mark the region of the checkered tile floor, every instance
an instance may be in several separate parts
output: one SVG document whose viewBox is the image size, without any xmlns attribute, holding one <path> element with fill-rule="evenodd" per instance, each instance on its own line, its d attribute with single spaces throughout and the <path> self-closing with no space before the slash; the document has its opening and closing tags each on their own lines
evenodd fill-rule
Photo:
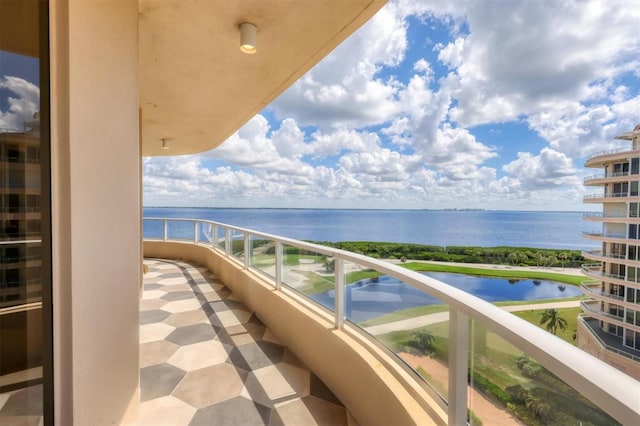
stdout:
<svg viewBox="0 0 640 426">
<path fill-rule="evenodd" d="M 146 259 L 149 271 L 144 278 L 144 291 L 140 309 L 141 385 L 140 425 L 301 425 L 343 425 L 355 423 L 342 405 L 325 385 L 312 373 L 219 281 L 208 270 L 181 262 Z"/>
</svg>

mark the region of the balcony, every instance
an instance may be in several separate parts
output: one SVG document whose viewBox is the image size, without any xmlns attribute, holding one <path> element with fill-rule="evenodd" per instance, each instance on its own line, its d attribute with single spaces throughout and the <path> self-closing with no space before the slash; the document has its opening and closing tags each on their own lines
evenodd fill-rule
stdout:
<svg viewBox="0 0 640 426">
<path fill-rule="evenodd" d="M 624 302 L 624 297 L 614 294 L 606 293 L 601 291 L 601 281 L 583 281 L 580 286 L 583 291 L 587 294 L 596 298 L 602 298 L 613 300 L 620 302 Z"/>
<path fill-rule="evenodd" d="M 602 167 L 603 165 L 612 161 L 620 160 L 624 160 L 630 158 L 634 156 L 640 155 L 639 151 L 630 149 L 629 147 L 622 148 L 597 152 L 587 157 L 585 164 L 585 167 Z"/>
<path fill-rule="evenodd" d="M 633 423 L 640 413 L 633 395 L 638 384 L 635 380 L 594 357 L 493 305 L 448 285 L 397 265 L 344 251 L 213 222 L 181 219 L 148 219 L 144 221 L 144 256 L 160 259 L 180 259 L 206 266 L 228 290 L 233 293 L 232 300 L 243 303 L 247 308 L 239 308 L 245 318 L 258 318 L 284 346 L 343 402 L 348 412 L 361 424 L 379 423 L 390 424 L 465 424 L 469 404 L 476 408 L 483 397 L 481 379 L 496 368 L 483 372 L 477 367 L 482 358 L 486 359 L 490 351 L 501 359 L 520 353 L 561 379 L 563 397 L 581 401 L 580 393 L 622 423 Z M 374 336 L 366 332 L 367 323 L 358 317 L 364 310 L 365 295 L 374 304 L 378 317 L 396 310 L 395 303 L 385 299 L 385 285 L 378 285 L 378 274 L 394 278 L 434 299 L 434 314 L 447 313 L 446 318 L 434 319 L 433 335 L 448 355 L 420 358 L 430 366 L 420 375 L 395 352 L 384 335 Z M 409 335 L 417 330 L 408 329 L 400 332 Z M 509 415 L 504 404 L 500 410 L 503 415 Z M 442 370 L 444 378 L 438 378 L 435 373 Z M 529 382 L 528 378 L 520 378 L 518 383 Z M 498 368 L 513 369 L 513 364 Z M 365 293 L 354 293 L 360 287 Z"/>
<path fill-rule="evenodd" d="M 141 400 L 139 425 L 173 424 L 221 424 L 221 419 L 233 419 L 236 424 L 305 424 L 348 425 L 348 412 L 336 397 L 290 350 L 213 275 L 207 270 L 184 262 L 152 259 L 144 261 L 150 270 L 145 276 L 140 316 L 141 362 Z"/>
<path fill-rule="evenodd" d="M 626 233 L 618 233 L 604 232 L 601 230 L 594 230 L 590 231 L 583 231 L 583 237 L 587 239 L 595 240 L 600 241 L 620 242 L 622 243 L 626 242 L 627 238 Z"/>
<path fill-rule="evenodd" d="M 627 199 L 636 199 L 640 196 L 637 194 L 631 194 L 628 192 L 619 192 L 615 193 L 610 193 L 606 194 L 600 193 L 596 193 L 588 194 L 583 197 L 583 203 L 599 203 L 612 202 L 612 200 L 619 202 L 627 201 Z"/>
<path fill-rule="evenodd" d="M 601 269 L 602 268 L 600 264 L 583 264 L 581 268 L 584 275 L 590 278 L 600 280 L 622 284 L 626 284 L 626 279 L 624 275 L 615 274 L 603 272 Z"/>
<path fill-rule="evenodd" d="M 581 300 L 580 305 L 584 312 L 599 319 L 604 320 L 635 331 L 640 333 L 640 326 L 626 322 L 624 317 L 619 315 L 614 314 L 604 311 L 600 310 L 600 302 L 596 300 L 590 299 Z"/>
<path fill-rule="evenodd" d="M 612 259 L 617 260 L 625 260 L 627 255 L 607 252 L 604 252 L 600 249 L 594 249 L 592 250 L 581 250 L 581 254 L 585 259 L 602 260 L 607 261 Z"/>
<path fill-rule="evenodd" d="M 613 335 L 602 330 L 599 326 L 599 320 L 597 319 L 583 316 L 579 316 L 578 320 L 591 334 L 598 342 L 602 348 L 636 362 L 640 362 L 640 351 L 628 347 L 623 345 L 620 337 Z"/>
<path fill-rule="evenodd" d="M 623 172 L 611 172 L 606 175 L 602 174 L 603 173 L 586 176 L 583 180 L 583 184 L 586 186 L 593 185 L 600 185 L 608 183 L 616 182 L 620 181 L 620 178 L 625 177 L 632 176 L 631 180 L 638 180 L 640 177 L 639 175 L 630 175 L 628 171 Z M 626 182 L 629 179 L 625 179 Z"/>
</svg>

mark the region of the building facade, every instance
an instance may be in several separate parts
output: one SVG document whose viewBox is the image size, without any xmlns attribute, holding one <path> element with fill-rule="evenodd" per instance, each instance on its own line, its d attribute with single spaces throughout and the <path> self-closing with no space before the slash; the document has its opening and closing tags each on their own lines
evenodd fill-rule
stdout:
<svg viewBox="0 0 640 426">
<path fill-rule="evenodd" d="M 602 169 L 603 173 L 585 177 L 585 185 L 600 187 L 603 191 L 585 196 L 585 202 L 603 204 L 602 212 L 585 214 L 585 219 L 601 225 L 600 229 L 584 233 L 585 237 L 601 244 L 597 249 L 584 251 L 583 256 L 591 262 L 583 266 L 584 273 L 591 279 L 581 284 L 587 298 L 580 303 L 585 315 L 580 319 L 577 339 L 580 347 L 613 365 L 635 378 L 640 379 L 640 195 L 640 124 L 633 131 L 617 136 L 616 139 L 630 145 L 619 149 L 596 153 L 587 159 L 585 166 Z"/>
</svg>

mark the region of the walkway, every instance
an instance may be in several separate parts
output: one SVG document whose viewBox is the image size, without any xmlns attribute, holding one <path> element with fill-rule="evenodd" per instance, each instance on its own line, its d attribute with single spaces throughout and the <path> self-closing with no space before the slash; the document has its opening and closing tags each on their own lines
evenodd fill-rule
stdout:
<svg viewBox="0 0 640 426">
<path fill-rule="evenodd" d="M 365 328 L 367 332 L 373 335 L 380 335 L 395 331 L 405 330 L 409 330 L 447 321 L 449 320 L 449 312 L 440 312 L 392 322 L 373 326 Z M 503 309 L 509 312 L 544 309 L 553 309 L 579 307 L 580 302 L 576 300 L 571 301 L 520 305 L 504 306 Z"/>
<path fill-rule="evenodd" d="M 148 260 L 149 271 L 144 277 L 144 291 L 140 311 L 141 386 L 140 425 L 243 425 L 339 425 L 354 424 L 344 407 L 324 384 L 312 373 L 219 281 L 206 269 L 175 261 Z"/>
</svg>

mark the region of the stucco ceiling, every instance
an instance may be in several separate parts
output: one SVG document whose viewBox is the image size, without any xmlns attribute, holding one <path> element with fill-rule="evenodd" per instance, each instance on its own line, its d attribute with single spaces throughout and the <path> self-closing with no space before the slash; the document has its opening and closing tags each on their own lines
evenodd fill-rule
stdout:
<svg viewBox="0 0 640 426">
<path fill-rule="evenodd" d="M 201 152 L 216 147 L 287 88 L 379 10 L 387 0 L 139 0 L 140 96 L 142 151 L 143 156 L 174 155 Z M 239 51 L 239 25 L 242 21 L 254 23 L 258 30 L 258 52 L 252 56 Z M 163 137 L 171 140 L 171 148 L 167 150 L 161 148 Z"/>
</svg>

